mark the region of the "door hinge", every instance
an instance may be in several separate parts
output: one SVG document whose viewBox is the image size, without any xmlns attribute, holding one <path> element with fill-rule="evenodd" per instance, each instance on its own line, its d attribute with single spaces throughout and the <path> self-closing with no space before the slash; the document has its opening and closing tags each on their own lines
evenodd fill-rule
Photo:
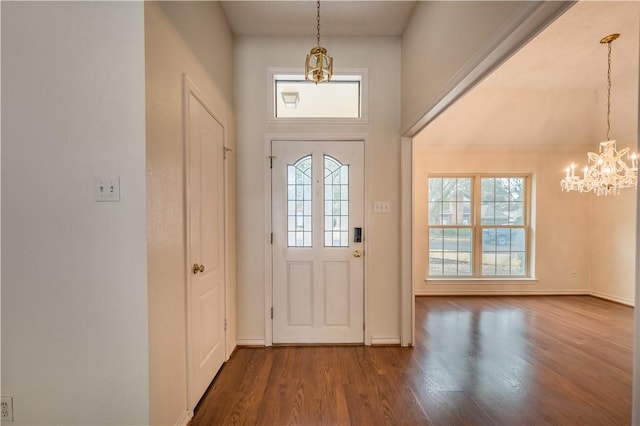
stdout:
<svg viewBox="0 0 640 426">
<path fill-rule="evenodd" d="M 226 159 L 227 159 L 227 153 L 232 151 L 232 149 L 227 147 L 224 147 L 223 145 L 223 158 Z"/>
<path fill-rule="evenodd" d="M 225 317 L 224 324 L 224 330 L 226 333 L 227 329 L 227 324 L 228 326 L 227 321 L 227 320 Z"/>
<path fill-rule="evenodd" d="M 367 324 L 363 323 L 363 331 L 366 331 L 366 325 Z"/>
<path fill-rule="evenodd" d="M 270 312 L 270 318 L 273 319 L 273 307 L 271 307 Z"/>
<path fill-rule="evenodd" d="M 268 156 L 269 159 L 270 169 L 273 169 L 273 162 L 274 158 L 277 158 L 274 156 Z"/>
<path fill-rule="evenodd" d="M 272 232 L 270 235 L 270 243 L 273 244 L 274 236 Z"/>
</svg>

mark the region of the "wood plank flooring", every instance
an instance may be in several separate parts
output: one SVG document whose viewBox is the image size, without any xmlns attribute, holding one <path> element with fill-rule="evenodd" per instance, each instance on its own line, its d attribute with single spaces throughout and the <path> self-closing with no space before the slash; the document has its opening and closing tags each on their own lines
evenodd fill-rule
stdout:
<svg viewBox="0 0 640 426">
<path fill-rule="evenodd" d="M 416 348 L 351 346 L 307 347 L 239 348 L 222 369 L 197 408 L 190 425 L 477 425 L 625 425 L 631 424 L 633 309 L 588 296 L 525 297 L 419 297 L 416 301 Z"/>
</svg>

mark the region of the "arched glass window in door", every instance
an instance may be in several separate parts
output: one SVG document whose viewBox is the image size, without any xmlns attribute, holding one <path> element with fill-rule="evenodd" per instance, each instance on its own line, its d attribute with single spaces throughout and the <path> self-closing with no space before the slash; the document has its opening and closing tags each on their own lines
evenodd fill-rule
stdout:
<svg viewBox="0 0 640 426">
<path fill-rule="evenodd" d="M 287 215 L 288 247 L 311 247 L 313 243 L 312 238 L 312 156 L 308 155 L 301 158 L 294 163 L 288 165 L 287 174 L 287 205 L 288 211 Z"/>
<path fill-rule="evenodd" d="M 349 247 L 349 166 L 341 163 L 331 156 L 325 155 L 324 160 L 324 247 Z"/>
</svg>

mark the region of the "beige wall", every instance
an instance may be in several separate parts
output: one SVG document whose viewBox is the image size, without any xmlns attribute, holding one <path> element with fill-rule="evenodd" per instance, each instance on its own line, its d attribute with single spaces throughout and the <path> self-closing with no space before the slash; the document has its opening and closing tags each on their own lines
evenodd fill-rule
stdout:
<svg viewBox="0 0 640 426">
<path fill-rule="evenodd" d="M 147 191 L 149 310 L 149 419 L 151 424 L 174 424 L 185 419 L 187 407 L 185 298 L 184 171 L 183 140 L 183 74 L 187 75 L 203 94 L 206 101 L 225 128 L 227 138 L 226 145 L 234 150 L 234 121 L 232 109 L 232 51 L 233 39 L 220 6 L 213 2 L 145 2 L 146 93 L 147 159 Z M 234 197 L 235 157 L 233 151 L 226 161 L 226 190 L 229 202 L 227 209 L 227 317 L 230 327 L 228 331 L 228 350 L 235 348 L 235 250 Z"/>
<path fill-rule="evenodd" d="M 287 135 L 359 135 L 365 137 L 366 210 L 367 226 L 365 230 L 367 299 L 370 313 L 367 336 L 373 342 L 393 341 L 399 343 L 400 328 L 399 228 L 400 151 L 399 124 L 400 94 L 400 38 L 323 38 L 323 43 L 334 58 L 336 72 L 351 68 L 368 68 L 369 106 L 369 123 L 354 125 L 280 125 L 267 123 L 267 99 L 273 88 L 267 82 L 267 67 L 293 68 L 302 73 L 305 55 L 315 43 L 314 38 L 239 37 L 235 49 L 238 163 L 238 343 L 261 344 L 265 342 L 265 308 L 265 299 L 270 296 L 265 293 L 265 243 L 268 230 L 265 221 L 265 166 L 266 162 L 265 137 L 270 134 Z M 387 200 L 391 202 L 391 214 L 372 214 L 373 200 Z"/>
<path fill-rule="evenodd" d="M 2 395 L 14 396 L 14 424 L 147 424 L 149 388 L 145 196 L 144 59 L 144 12 L 142 2 L 2 2 L 2 278 Z M 117 175 L 120 179 L 120 202 L 95 202 L 94 177 Z"/>
<path fill-rule="evenodd" d="M 450 148 L 430 149 L 418 143 L 414 150 L 415 171 L 414 188 L 415 215 L 414 220 L 414 283 L 416 294 L 541 294 L 584 293 L 588 287 L 588 198 L 575 194 L 562 193 L 559 182 L 568 157 L 578 155 L 574 153 L 557 153 L 548 151 L 548 147 L 529 148 L 525 150 L 512 147 L 496 146 L 479 146 L 460 149 Z M 425 281 L 427 273 L 427 212 L 426 183 L 429 173 L 531 173 L 534 177 L 535 198 L 532 203 L 536 217 L 532 232 L 535 254 L 535 281 L 491 281 L 454 283 Z"/>
<path fill-rule="evenodd" d="M 466 95 L 423 130 L 414 140 L 414 285 L 417 294 L 484 292 L 489 293 L 579 293 L 596 295 L 627 304 L 633 304 L 635 292 L 635 268 L 636 192 L 631 189 L 623 190 L 619 197 L 597 197 L 592 194 L 562 193 L 559 184 L 564 168 L 574 160 L 580 168 L 586 163 L 586 151 L 597 151 L 599 142 L 605 139 L 606 100 L 605 73 L 601 89 L 597 91 L 575 88 L 548 87 L 542 84 L 540 89 L 506 88 L 490 77 Z M 535 281 L 516 284 L 508 282 L 497 284 L 491 282 L 458 284 L 426 282 L 426 178 L 430 172 L 514 172 L 533 173 L 535 177 Z M 611 137 L 618 140 L 618 148 L 628 147 L 636 151 L 638 140 L 638 65 L 623 73 L 617 72 L 616 61 L 629 61 L 629 57 L 615 54 L 618 46 L 626 52 L 639 52 L 637 31 L 613 45 Z"/>
<path fill-rule="evenodd" d="M 635 288 L 636 230 L 636 192 L 632 189 L 622 190 L 620 197 L 600 197 L 590 196 L 589 249 L 589 261 L 588 265 L 590 273 L 589 292 L 595 295 L 630 305 L 634 305 Z"/>
</svg>

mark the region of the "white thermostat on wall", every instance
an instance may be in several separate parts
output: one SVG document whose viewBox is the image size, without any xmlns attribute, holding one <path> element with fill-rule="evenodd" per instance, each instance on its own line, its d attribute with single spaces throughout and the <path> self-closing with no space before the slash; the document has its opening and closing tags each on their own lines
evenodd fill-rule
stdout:
<svg viewBox="0 0 640 426">
<path fill-rule="evenodd" d="M 96 177 L 94 186 L 95 194 L 95 201 L 100 202 L 116 202 L 120 201 L 120 186 L 119 177 Z"/>
</svg>

